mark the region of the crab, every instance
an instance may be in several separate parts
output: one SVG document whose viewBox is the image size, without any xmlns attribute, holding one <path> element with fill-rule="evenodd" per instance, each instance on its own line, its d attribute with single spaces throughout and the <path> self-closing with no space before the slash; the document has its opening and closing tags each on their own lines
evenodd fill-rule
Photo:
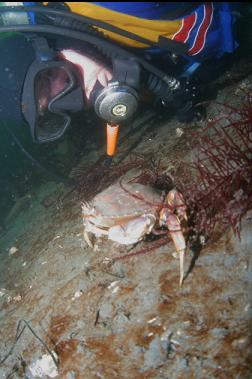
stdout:
<svg viewBox="0 0 252 379">
<path fill-rule="evenodd" d="M 94 197 L 90 203 L 84 202 L 81 203 L 84 229 L 84 238 L 89 247 L 94 248 L 91 235 L 98 237 L 106 236 L 110 240 L 125 245 L 135 244 L 143 239 L 145 235 L 150 233 L 159 234 L 157 226 L 166 226 L 174 243 L 176 251 L 180 254 L 180 278 L 179 283 L 182 285 L 184 274 L 184 258 L 186 247 L 186 242 L 181 227 L 181 221 L 187 219 L 186 212 L 186 206 L 182 194 L 175 189 L 172 190 L 164 197 L 162 193 L 150 186 L 145 185 L 128 181 L 123 184 L 118 181 Z"/>
</svg>

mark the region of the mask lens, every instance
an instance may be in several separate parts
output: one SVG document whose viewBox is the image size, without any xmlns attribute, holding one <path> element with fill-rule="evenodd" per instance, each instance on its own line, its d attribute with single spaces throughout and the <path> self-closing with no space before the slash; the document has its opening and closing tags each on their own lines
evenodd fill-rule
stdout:
<svg viewBox="0 0 252 379">
<path fill-rule="evenodd" d="M 69 124 L 70 120 L 70 118 L 66 115 L 62 115 L 54 113 L 49 112 L 51 111 L 46 111 L 43 116 L 38 116 L 37 122 L 36 125 L 36 135 L 37 139 L 41 142 L 49 140 L 53 140 L 60 137 L 61 136 Z"/>
<path fill-rule="evenodd" d="M 41 71 L 36 75 L 35 82 L 35 101 L 37 110 L 36 131 L 36 137 L 40 142 L 57 139 L 63 134 L 70 122 L 70 117 L 64 112 L 57 110 L 57 100 L 61 99 L 72 87 L 73 82 L 64 68 L 60 67 L 55 67 L 51 68 L 48 68 Z"/>
<path fill-rule="evenodd" d="M 44 70 L 37 74 L 35 81 L 35 94 L 38 114 L 42 116 L 47 110 L 52 100 L 54 100 L 64 95 L 68 88 L 70 87 L 71 83 L 70 79 L 65 69 L 61 68 L 50 68 L 45 70 Z"/>
</svg>

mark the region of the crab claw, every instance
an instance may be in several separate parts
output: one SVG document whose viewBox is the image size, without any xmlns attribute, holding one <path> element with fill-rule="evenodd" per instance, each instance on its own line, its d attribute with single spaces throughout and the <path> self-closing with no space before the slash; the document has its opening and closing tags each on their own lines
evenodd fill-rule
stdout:
<svg viewBox="0 0 252 379">
<path fill-rule="evenodd" d="M 187 218 L 186 207 L 187 209 L 183 195 L 178 191 L 176 189 L 172 189 L 174 190 L 169 191 L 166 197 L 166 201 L 169 207 L 174 211 L 176 211 L 176 213 L 178 216 L 180 221 L 184 220 L 187 221 Z"/>
<path fill-rule="evenodd" d="M 184 277 L 184 260 L 186 248 L 186 244 L 185 239 L 183 234 L 178 216 L 172 213 L 166 208 L 165 208 L 161 210 L 160 215 L 160 225 L 166 225 L 169 231 L 177 252 L 179 253 L 180 261 L 180 275 L 179 286 L 182 286 L 183 281 Z"/>
</svg>

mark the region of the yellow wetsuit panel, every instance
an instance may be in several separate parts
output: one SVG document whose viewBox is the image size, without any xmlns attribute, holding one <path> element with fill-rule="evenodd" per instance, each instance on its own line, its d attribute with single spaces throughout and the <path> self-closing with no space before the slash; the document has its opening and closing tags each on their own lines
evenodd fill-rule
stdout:
<svg viewBox="0 0 252 379">
<path fill-rule="evenodd" d="M 159 37 L 163 36 L 172 40 L 173 35 L 176 34 L 182 25 L 182 20 L 171 21 L 161 20 L 152 20 L 144 19 L 107 9 L 90 2 L 66 2 L 66 3 L 72 12 L 98 20 L 103 21 L 119 28 L 150 40 L 154 42 L 158 42 Z M 100 28 L 96 28 L 102 31 L 105 35 L 116 41 L 129 46 L 138 48 L 147 46 L 143 44 L 112 32 Z"/>
</svg>

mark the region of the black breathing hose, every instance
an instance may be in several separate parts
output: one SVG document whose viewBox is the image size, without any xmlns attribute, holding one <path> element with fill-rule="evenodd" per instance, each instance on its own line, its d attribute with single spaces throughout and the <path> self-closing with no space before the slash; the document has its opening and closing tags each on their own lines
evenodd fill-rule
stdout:
<svg viewBox="0 0 252 379">
<path fill-rule="evenodd" d="M 90 43 L 103 51 L 107 51 L 111 54 L 115 54 L 128 59 L 132 58 L 144 67 L 148 71 L 163 81 L 169 87 L 171 91 L 178 88 L 179 84 L 179 81 L 173 77 L 160 70 L 142 58 L 115 44 L 100 36 L 93 35 L 89 32 L 80 32 L 61 27 L 48 25 L 9 25 L 7 26 L 0 26 L 0 33 L 2 32 L 41 33 L 45 33 L 70 37 L 71 38 Z M 88 22 L 93 25 L 105 28 L 107 24 L 82 16 L 57 10 L 47 9 L 40 7 L 18 7 L 0 7 L 0 14 L 6 12 L 18 12 L 31 11 L 62 16 L 63 17 L 68 17 L 79 21 Z M 134 34 L 123 31 L 130 39 L 129 35 L 135 38 Z M 146 43 L 157 45 L 149 40 L 144 39 Z M 112 27 L 112 28 L 115 33 L 118 28 Z M 143 42 L 142 37 L 138 37 L 142 40 L 140 41 Z"/>
<path fill-rule="evenodd" d="M 149 46 L 156 47 L 160 48 L 159 43 L 154 42 L 145 38 L 128 31 L 122 29 L 102 21 L 97 20 L 89 17 L 77 14 L 72 12 L 69 12 L 53 9 L 48 8 L 50 7 L 31 6 L 2 6 L 0 9 L 0 13 L 11 12 L 11 13 L 20 12 L 35 12 L 50 15 L 58 16 L 71 19 L 106 30 L 133 40 Z M 165 49 L 170 50 L 171 47 L 173 53 L 175 48 L 177 53 L 185 54 L 187 50 L 187 46 L 179 42 L 175 41 L 168 41 L 171 45 L 169 48 L 167 45 L 161 48 Z"/>
<path fill-rule="evenodd" d="M 80 32 L 69 30 L 71 31 L 66 31 L 66 29 L 53 26 L 35 25 L 17 25 L 13 26 L 0 26 L 0 32 L 17 32 L 44 33 L 60 35 L 64 37 L 68 36 L 68 37 L 79 40 L 87 42 L 96 46 L 114 50 L 119 55 L 124 58 L 132 58 L 144 67 L 148 71 L 158 77 L 167 84 L 171 91 L 176 90 L 179 86 L 179 81 L 173 77 L 168 75 L 143 59 L 132 53 L 120 47 L 113 45 L 109 42 L 87 33 Z"/>
</svg>

